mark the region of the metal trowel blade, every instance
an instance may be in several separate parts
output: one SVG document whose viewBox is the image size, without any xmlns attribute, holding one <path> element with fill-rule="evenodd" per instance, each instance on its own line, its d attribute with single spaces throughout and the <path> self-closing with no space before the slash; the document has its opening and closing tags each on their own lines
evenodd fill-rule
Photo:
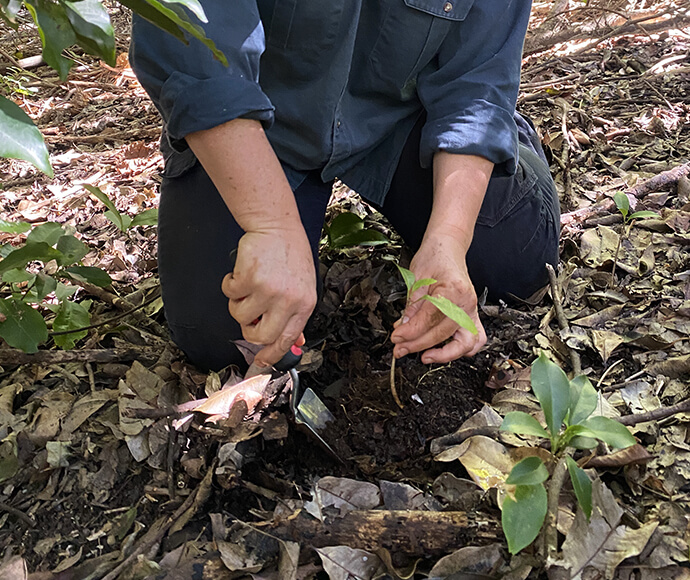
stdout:
<svg viewBox="0 0 690 580">
<path fill-rule="evenodd" d="M 307 388 L 304 392 L 296 408 L 296 420 L 305 424 L 315 431 L 320 432 L 324 431 L 328 422 L 334 421 L 334 416 L 311 388 Z"/>
</svg>

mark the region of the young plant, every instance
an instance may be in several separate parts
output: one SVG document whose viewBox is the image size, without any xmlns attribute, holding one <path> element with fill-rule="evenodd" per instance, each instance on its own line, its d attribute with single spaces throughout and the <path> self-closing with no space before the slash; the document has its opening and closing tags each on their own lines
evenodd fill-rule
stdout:
<svg viewBox="0 0 690 580">
<path fill-rule="evenodd" d="M 133 218 L 118 211 L 111 199 L 101 190 L 97 187 L 85 184 L 84 187 L 108 208 L 104 214 L 120 231 L 124 233 L 129 229 L 136 226 L 156 225 L 158 217 L 158 210 L 153 208 L 140 212 Z"/>
<path fill-rule="evenodd" d="M 548 359 L 543 352 L 531 366 L 531 384 L 545 417 L 546 429 L 531 415 L 518 411 L 509 412 L 505 417 L 500 429 L 521 435 L 542 437 L 550 440 L 552 454 L 566 464 L 578 503 L 589 520 L 592 509 L 592 484 L 587 475 L 566 452 L 567 448 L 586 449 L 595 448 L 600 440 L 614 448 L 624 448 L 635 444 L 635 439 L 627 428 L 617 421 L 594 414 L 598 403 L 598 394 L 586 376 L 579 376 L 570 381 L 562 369 Z M 544 483 L 548 477 L 548 471 L 539 457 L 529 457 L 516 464 L 506 480 L 506 484 L 515 486 L 514 490 L 505 500 L 502 507 L 502 526 L 511 553 L 516 554 L 534 541 L 541 529 L 547 513 L 548 498 Z"/>
<path fill-rule="evenodd" d="M 364 228 L 364 220 L 356 214 L 351 212 L 343 212 L 334 217 L 330 223 L 324 226 L 327 236 L 327 243 L 330 248 L 343 248 L 358 245 L 372 246 L 391 242 L 385 235 L 376 230 Z"/>
<path fill-rule="evenodd" d="M 630 202 L 628 196 L 622 192 L 617 192 L 613 197 L 614 202 L 623 219 L 623 234 L 618 237 L 618 241 L 614 256 L 610 282 L 610 288 L 613 285 L 616 265 L 623 237 L 627 238 L 633 225 L 634 220 L 639 219 L 643 219 L 660 216 L 655 212 L 647 210 L 638 211 L 630 214 Z"/>
<path fill-rule="evenodd" d="M 466 329 L 476 335 L 478 331 L 475 324 L 466 312 L 460 307 L 447 298 L 425 294 L 414 301 L 425 300 L 429 302 L 445 315 L 461 327 Z M 412 296 L 418 289 L 435 284 L 438 282 L 432 278 L 427 278 L 416 280 L 415 276 L 411 271 L 396 264 L 396 265 L 404 280 L 407 290 L 406 301 L 406 305 L 411 304 Z M 403 405 L 399 398 L 395 385 L 395 357 L 393 357 L 391 363 L 390 383 L 392 395 L 397 405 L 402 409 Z"/>
<path fill-rule="evenodd" d="M 63 282 L 71 280 L 84 281 L 104 288 L 112 283 L 109 275 L 99 268 L 80 265 L 89 248 L 59 224 L 50 222 L 34 227 L 27 223 L 0 221 L 0 231 L 17 234 L 29 231 L 25 243 L 18 247 L 7 244 L 0 247 L 0 288 L 6 297 L 0 301 L 0 336 L 11 346 L 30 353 L 38 351 L 38 346 L 49 338 L 48 326 L 37 306 L 41 307 L 55 314 L 52 325 L 55 343 L 62 348 L 69 349 L 88 332 L 83 328 L 90 324 L 89 301 L 74 302 L 71 298 L 78 288 Z"/>
</svg>

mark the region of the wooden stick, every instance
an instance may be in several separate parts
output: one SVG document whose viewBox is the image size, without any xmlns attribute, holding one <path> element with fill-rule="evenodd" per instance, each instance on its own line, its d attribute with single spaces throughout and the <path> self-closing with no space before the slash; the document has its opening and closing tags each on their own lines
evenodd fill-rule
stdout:
<svg viewBox="0 0 690 580">
<path fill-rule="evenodd" d="M 157 347 L 133 347 L 124 348 L 102 349 L 89 349 L 65 351 L 42 350 L 35 353 L 27 353 L 17 349 L 0 349 L 0 365 L 25 364 L 58 364 L 72 362 L 87 362 L 106 363 L 122 361 L 138 360 L 155 362 L 163 350 Z"/>
<path fill-rule="evenodd" d="M 556 274 L 552 265 L 547 263 L 546 266 L 548 272 L 554 306 L 556 313 L 559 326 L 561 330 L 566 331 L 570 330 L 569 324 L 564 312 L 562 305 L 562 300 L 559 286 L 558 286 Z M 571 364 L 574 376 L 578 376 L 582 373 L 581 362 L 579 354 L 572 348 L 568 347 L 571 360 Z"/>
</svg>

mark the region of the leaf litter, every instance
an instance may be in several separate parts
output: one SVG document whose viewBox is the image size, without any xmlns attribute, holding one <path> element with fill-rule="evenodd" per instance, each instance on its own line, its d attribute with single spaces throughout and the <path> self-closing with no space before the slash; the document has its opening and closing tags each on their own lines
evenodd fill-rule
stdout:
<svg viewBox="0 0 690 580">
<path fill-rule="evenodd" d="M 391 399 L 387 381 L 391 352 L 387 337 L 404 304 L 404 287 L 391 261 L 410 259 L 382 219 L 341 183 L 335 190 L 328 215 L 351 211 L 361 217 L 361 226 L 394 242 L 367 248 L 321 248 L 324 296 L 307 332 L 310 350 L 301 379 L 322 396 L 337 418 L 329 435 L 344 464 L 334 462 L 287 422 L 290 384 L 278 376 L 243 387 L 237 375 L 203 375 L 188 365 L 167 341 L 158 298 L 139 317 L 89 332 L 77 349 L 113 349 L 121 356 L 112 360 L 22 364 L 4 358 L 0 384 L 0 578 L 54 580 L 96 578 L 225 579 L 542 577 L 532 552 L 509 559 L 500 526 L 501 487 L 513 465 L 531 454 L 549 458 L 536 439 L 497 431 L 505 413 L 520 410 L 546 422 L 529 388 L 529 365 L 540 347 L 568 371 L 575 351 L 599 393 L 598 412 L 612 418 L 663 411 L 688 400 L 690 308 L 688 241 L 690 181 L 686 175 L 629 198 L 631 212 L 654 211 L 658 217 L 636 220 L 628 228 L 614 208 L 596 210 L 605 200 L 685 163 L 690 159 L 687 51 L 687 34 L 673 28 L 613 34 L 586 50 L 566 36 L 625 24 L 600 1 L 546 20 L 549 4 L 536 2 L 518 104 L 542 134 L 562 199 L 564 230 L 558 283 L 568 328 L 559 328 L 550 297 L 522 306 L 484 305 L 482 318 L 491 342 L 474 360 L 430 367 L 409 356 L 398 365 L 402 411 Z M 74 226 L 90 249 L 83 264 L 107 269 L 118 295 L 137 305 L 157 291 L 155 229 L 138 226 L 120 234 L 81 184 L 100 186 L 121 212 L 132 215 L 155 206 L 161 161 L 156 146 L 158 120 L 121 53 L 116 70 L 95 62 L 74 70 L 62 84 L 43 66 L 22 81 L 41 90 L 18 101 L 46 133 L 56 176 L 52 182 L 21 161 L 0 160 L 0 216 L 7 220 L 54 221 Z M 597 452 L 575 457 L 595 478 L 592 517 L 588 523 L 568 487 L 562 492 L 557 525 L 563 537 L 561 566 L 573 577 L 688 578 L 690 436 L 687 410 L 630 426 L 639 444 L 613 453 Z M 6 51 L 41 52 L 33 35 L 21 28 L 2 36 Z M 113 298 L 82 287 L 79 299 L 93 298 L 97 315 L 105 319 L 118 313 Z M 619 6 L 621 13 L 644 18 L 646 4 L 632 1 Z M 670 0 L 656 5 L 657 18 L 682 14 Z M 114 8 L 116 27 L 127 29 L 127 14 Z M 22 234 L 1 234 L 3 242 L 19 241 Z"/>
</svg>

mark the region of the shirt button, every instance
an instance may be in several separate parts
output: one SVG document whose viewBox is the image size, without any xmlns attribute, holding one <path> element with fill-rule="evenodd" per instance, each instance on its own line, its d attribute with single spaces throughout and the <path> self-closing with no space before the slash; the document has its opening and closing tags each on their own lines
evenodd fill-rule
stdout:
<svg viewBox="0 0 690 580">
<path fill-rule="evenodd" d="M 339 127 L 341 126 L 341 121 L 337 121 L 336 126 Z"/>
<path fill-rule="evenodd" d="M 448 13 L 449 12 L 453 9 L 453 4 L 450 2 L 446 2 L 443 7 L 444 12 Z"/>
</svg>

